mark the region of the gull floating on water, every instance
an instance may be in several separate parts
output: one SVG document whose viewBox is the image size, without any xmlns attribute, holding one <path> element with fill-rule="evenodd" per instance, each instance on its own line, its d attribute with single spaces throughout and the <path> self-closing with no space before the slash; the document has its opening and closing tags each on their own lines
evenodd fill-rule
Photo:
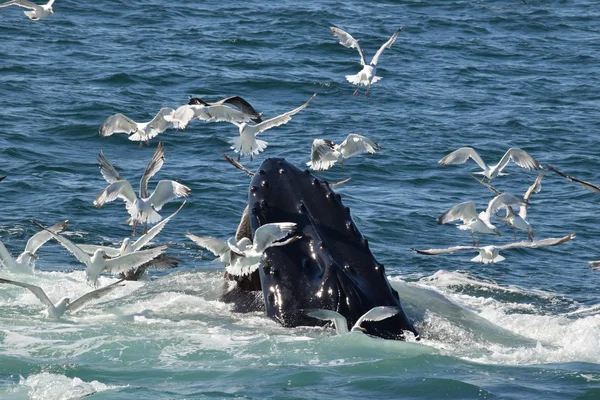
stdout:
<svg viewBox="0 0 600 400">
<path fill-rule="evenodd" d="M 541 190 L 541 182 L 545 174 L 548 170 L 544 169 L 538 176 L 532 185 L 528 188 L 523 197 L 524 203 L 521 204 L 518 213 L 515 212 L 511 205 L 505 205 L 506 213 L 504 217 L 496 215 L 497 218 L 511 227 L 527 232 L 529 241 L 534 239 L 534 230 L 527 218 L 527 209 L 531 195 L 534 193 L 539 193 Z M 491 190 L 498 195 L 502 193 L 489 184 L 474 177 L 477 181 Z M 516 240 L 516 232 L 513 233 Z"/>
<path fill-rule="evenodd" d="M 22 8 L 27 8 L 33 11 L 24 11 L 24 14 L 30 19 L 36 21 L 42 18 L 47 17 L 54 13 L 52 6 L 55 0 L 49 0 L 47 4 L 42 5 L 38 5 L 34 3 L 27 0 L 13 0 L 0 4 L 0 8 L 5 7 L 12 5 L 18 6 Z"/>
<path fill-rule="evenodd" d="M 92 300 L 97 299 L 117 288 L 123 281 L 122 279 L 114 283 L 99 289 L 97 289 L 86 294 L 71 302 L 69 298 L 62 298 L 56 305 L 50 301 L 43 289 L 37 286 L 30 284 L 0 278 L 0 283 L 4 283 L 22 287 L 31 291 L 43 304 L 47 306 L 47 311 L 48 317 L 57 319 L 63 316 L 67 311 L 71 312 L 75 312 Z"/>
<path fill-rule="evenodd" d="M 210 237 L 205 237 L 194 235 L 189 233 L 185 235 L 200 246 L 205 248 L 213 253 L 217 258 L 213 261 L 219 261 L 226 264 L 226 271 L 233 276 L 240 276 L 249 275 L 259 268 L 260 262 L 264 252 L 267 248 L 275 246 L 282 246 L 299 239 L 299 236 L 294 236 L 284 241 L 279 241 L 294 233 L 296 227 L 296 223 L 270 223 L 260 226 L 254 233 L 254 237 L 253 241 L 246 237 L 236 241 L 235 237 L 231 237 L 228 241 L 224 241 Z"/>
<path fill-rule="evenodd" d="M 467 250 L 471 251 L 475 249 L 479 254 L 469 261 L 488 264 L 503 261 L 505 258 L 499 254 L 499 251 L 516 248 L 534 248 L 559 245 L 567 242 L 575 238 L 575 234 L 573 233 L 561 238 L 551 238 L 535 241 L 522 241 L 499 246 L 490 245 L 481 247 L 477 246 L 456 246 L 443 249 L 428 249 L 426 250 L 412 249 L 419 254 L 432 255 L 436 255 L 448 253 L 453 253 L 457 251 Z"/>
<path fill-rule="evenodd" d="M 6 268 L 15 272 L 33 272 L 33 260 L 37 258 L 36 251 L 49 240 L 52 239 L 51 233 L 45 230 L 43 230 L 33 235 L 28 241 L 24 250 L 16 259 L 12 257 L 2 242 L 0 242 L 0 265 L 2 265 Z M 57 233 L 63 231 L 67 224 L 67 221 L 63 221 L 52 226 L 46 229 L 52 232 Z"/>
<path fill-rule="evenodd" d="M 471 237 L 475 233 L 495 234 L 501 237 L 501 234 L 491 222 L 491 216 L 501 207 L 509 205 L 515 205 L 522 204 L 523 201 L 510 194 L 505 193 L 495 197 L 489 202 L 486 210 L 477 214 L 474 202 L 470 201 L 459 204 L 453 207 L 438 218 L 438 224 L 443 224 L 461 219 L 463 225 L 457 225 L 457 229 L 466 230 L 471 230 Z M 473 238 L 474 244 L 478 244 L 479 240 Z"/>
<path fill-rule="evenodd" d="M 306 103 L 290 111 L 278 116 L 261 122 L 261 123 L 250 125 L 244 122 L 242 123 L 233 122 L 239 129 L 239 136 L 230 139 L 231 147 L 238 155 L 238 162 L 241 156 L 249 155 L 251 160 L 252 160 L 254 154 L 258 154 L 266 149 L 268 142 L 261 140 L 255 138 L 260 133 L 272 128 L 285 124 L 291 120 L 292 116 L 308 106 L 311 101 L 316 95 L 315 92 Z"/>
<path fill-rule="evenodd" d="M 340 335 L 349 333 L 347 319 L 342 315 L 336 311 L 324 309 L 311 309 L 306 311 L 306 314 L 314 318 L 326 321 L 333 321 L 337 335 Z M 360 326 L 364 321 L 380 321 L 391 317 L 395 315 L 399 312 L 399 308 L 394 306 L 378 306 L 373 308 L 359 318 L 353 326 L 350 331 L 366 332 L 366 330 Z"/>
<path fill-rule="evenodd" d="M 600 192 L 600 187 L 589 182 L 581 180 L 566 174 L 551 166 L 547 164 L 546 165 L 547 167 L 554 172 L 558 174 L 571 181 L 579 183 L 586 189 L 595 192 Z"/>
<path fill-rule="evenodd" d="M 358 86 L 368 86 L 365 96 L 370 97 L 369 91 L 372 84 L 377 82 L 383 78 L 376 75 L 376 66 L 381 55 L 386 48 L 391 48 L 397 37 L 402 30 L 402 26 L 392 35 L 390 39 L 383 44 L 376 53 L 369 64 L 366 64 L 363 52 L 359 45 L 358 40 L 354 39 L 350 34 L 338 28 L 330 27 L 332 34 L 340 40 L 340 44 L 349 48 L 355 48 L 359 53 L 361 59 L 360 62 L 363 68 L 358 74 L 345 76 L 348 81 L 357 87 L 357 88 L 353 95 L 358 95 Z"/>
<path fill-rule="evenodd" d="M 503 156 L 498 164 L 492 166 L 485 164 L 477 152 L 472 147 L 463 147 L 450 153 L 441 159 L 438 163 L 444 166 L 451 164 L 460 164 L 464 163 L 470 158 L 474 160 L 483 170 L 482 172 L 474 172 L 477 174 L 482 174 L 490 181 L 497 176 L 506 174 L 501 172 L 511 160 L 520 167 L 532 170 L 541 170 L 542 168 L 538 161 L 522 150 L 517 148 L 510 148 Z"/>
<path fill-rule="evenodd" d="M 325 170 L 329 169 L 338 161 L 343 167 L 343 160 L 359 154 L 366 153 L 374 154 L 376 151 L 381 149 L 379 144 L 364 136 L 356 134 L 349 134 L 341 144 L 334 144 L 331 140 L 315 139 L 312 144 L 311 151 L 311 160 L 305 164 L 314 170 Z"/>
<path fill-rule="evenodd" d="M 100 151 L 98 158 L 102 175 L 109 184 L 94 200 L 94 206 L 98 208 L 104 204 L 120 198 L 126 202 L 126 208 L 131 217 L 128 222 L 133 228 L 133 236 L 138 223 L 147 225 L 159 222 L 162 218 L 158 213 L 167 202 L 179 197 L 188 197 L 191 189 L 175 181 L 169 180 L 160 180 L 150 196 L 147 190 L 148 181 L 161 169 L 164 162 L 164 151 L 163 144 L 159 143 L 153 156 L 146 168 L 140 180 L 139 197 L 137 197 L 130 183 L 121 176 Z"/>
<path fill-rule="evenodd" d="M 156 116 L 150 122 L 139 123 L 124 115 L 119 113 L 108 117 L 101 125 L 99 129 L 99 135 L 102 137 L 110 136 L 114 133 L 124 133 L 128 135 L 128 139 L 132 141 L 139 141 L 141 146 L 144 141 L 148 146 L 150 138 L 151 139 L 162 133 L 173 124 L 165 119 L 165 116 L 172 114 L 175 111 L 171 108 L 165 107 L 160 109 Z"/>
<path fill-rule="evenodd" d="M 87 279 L 92 285 L 96 286 L 98 277 L 101 273 L 105 272 L 113 274 L 121 273 L 137 267 L 152 260 L 157 257 L 165 251 L 167 247 L 166 245 L 160 246 L 147 250 L 142 250 L 116 257 L 110 258 L 103 249 L 97 249 L 92 256 L 88 255 L 82 248 L 65 237 L 47 230 L 55 240 L 56 240 L 82 263 L 86 266 L 85 272 Z M 43 229 L 46 229 L 36 221 L 32 219 L 32 222 Z"/>
</svg>

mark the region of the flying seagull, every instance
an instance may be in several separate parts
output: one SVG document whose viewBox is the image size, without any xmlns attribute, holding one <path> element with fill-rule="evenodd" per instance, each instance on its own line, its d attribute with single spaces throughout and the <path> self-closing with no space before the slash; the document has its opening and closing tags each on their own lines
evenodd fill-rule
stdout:
<svg viewBox="0 0 600 400">
<path fill-rule="evenodd" d="M 65 228 L 68 221 L 64 221 L 47 228 L 49 231 L 43 230 L 36 233 L 29 239 L 23 252 L 15 259 L 10 254 L 2 242 L 0 242 L 0 264 L 6 268 L 16 272 L 33 272 L 32 260 L 37 259 L 36 251 L 49 240 L 53 238 L 48 231 L 56 233 L 62 232 Z"/>
<path fill-rule="evenodd" d="M 291 120 L 292 116 L 308 106 L 311 101 L 316 95 L 316 93 L 314 93 L 307 102 L 297 108 L 273 118 L 261 122 L 261 123 L 250 125 L 245 122 L 241 123 L 233 122 L 239 129 L 239 136 L 230 139 L 231 147 L 238 155 L 238 162 L 241 156 L 249 155 L 251 161 L 254 154 L 258 154 L 266 149 L 268 142 L 261 140 L 255 138 L 260 133 L 272 128 L 285 124 Z"/>
<path fill-rule="evenodd" d="M 210 251 L 218 258 L 213 261 L 222 262 L 226 264 L 226 270 L 230 275 L 237 276 L 241 276 L 248 275 L 258 269 L 263 254 L 266 249 L 273 246 L 282 246 L 299 239 L 299 236 L 294 236 L 284 241 L 281 240 L 292 234 L 296 227 L 296 223 L 271 223 L 260 226 L 254 233 L 254 237 L 253 241 L 246 237 L 236 241 L 235 237 L 231 237 L 228 241 L 224 241 L 210 237 L 203 237 L 187 233 L 186 236 L 200 246 Z"/>
<path fill-rule="evenodd" d="M 256 123 L 262 122 L 261 113 L 257 112 L 252 106 L 251 104 L 239 96 L 234 96 L 228 97 L 216 102 L 207 102 L 200 98 L 190 96 L 188 104 L 191 105 L 217 106 L 222 105 L 230 105 L 236 108 L 243 113 L 251 116 L 251 120 Z"/>
<path fill-rule="evenodd" d="M 505 193 L 495 197 L 489 202 L 486 210 L 477 214 L 474 202 L 470 201 L 459 204 L 453 207 L 438 218 L 438 224 L 443 224 L 457 220 L 461 220 L 463 224 L 457 226 L 458 229 L 465 230 L 471 230 L 471 237 L 475 233 L 495 234 L 501 237 L 501 234 L 491 222 L 491 217 L 499 208 L 504 206 L 522 204 L 523 201 L 510 194 Z M 473 237 L 474 246 L 479 243 L 479 238 L 476 242 Z"/>
<path fill-rule="evenodd" d="M 171 114 L 175 111 L 171 108 L 165 107 L 160 109 L 156 116 L 152 120 L 148 122 L 139 123 L 124 115 L 119 113 L 108 117 L 101 125 L 99 129 L 99 135 L 102 137 L 110 136 L 114 133 L 124 133 L 128 135 L 128 139 L 132 141 L 136 141 L 140 142 L 140 147 L 144 141 L 149 146 L 149 140 L 162 133 L 171 126 L 171 122 L 166 120 L 164 117 Z"/>
<path fill-rule="evenodd" d="M 535 241 L 524 241 L 512 243 L 500 246 L 495 246 L 491 245 L 482 247 L 476 246 L 456 246 L 443 249 L 429 249 L 425 250 L 411 249 L 420 254 L 431 255 L 436 255 L 465 250 L 474 251 L 478 252 L 479 254 L 469 261 L 488 264 L 503 261 L 505 258 L 498 253 L 501 251 L 516 248 L 534 248 L 558 245 L 565 243 L 575 238 L 575 234 L 573 233 L 561 238 L 552 238 Z"/>
<path fill-rule="evenodd" d="M 239 123 L 252 121 L 252 115 L 243 112 L 225 105 L 204 105 L 194 104 L 192 105 L 186 104 L 179 107 L 170 114 L 164 116 L 164 119 L 172 124 L 175 129 L 186 129 L 190 121 L 196 118 L 200 120 L 210 121 Z"/>
<path fill-rule="evenodd" d="M 167 247 L 166 245 L 160 246 L 147 250 L 142 250 L 116 257 L 110 258 L 102 247 L 96 250 L 91 256 L 70 240 L 60 234 L 56 234 L 48 230 L 45 230 L 56 240 L 82 263 L 86 266 L 85 272 L 87 279 L 92 285 L 96 286 L 98 277 L 101 273 L 105 272 L 115 274 L 128 271 L 152 260 L 157 257 L 165 251 Z M 32 219 L 32 222 L 43 229 L 46 229 L 36 221 Z"/>
<path fill-rule="evenodd" d="M 547 167 L 554 172 L 558 174 L 571 181 L 576 182 L 581 184 L 584 188 L 594 192 L 600 192 L 600 187 L 589 182 L 584 181 L 573 177 L 564 173 L 553 167 L 547 164 L 546 165 Z"/>
<path fill-rule="evenodd" d="M 135 235 L 137 223 L 145 224 L 145 231 L 148 224 L 155 224 L 163 218 L 158 213 L 167 202 L 179 197 L 188 197 L 191 189 L 173 180 L 160 180 L 150 196 L 147 190 L 148 182 L 161 168 L 164 162 L 164 151 L 163 144 L 159 143 L 153 156 L 146 168 L 140 180 L 139 197 L 137 197 L 130 183 L 121 176 L 101 152 L 98 157 L 101 173 L 109 185 L 94 199 L 94 206 L 98 208 L 104 204 L 120 198 L 126 202 L 126 208 L 131 217 L 128 222 L 133 228 L 133 235 Z"/>
<path fill-rule="evenodd" d="M 27 0 L 13 0 L 0 4 L 0 8 L 5 7 L 12 5 L 18 6 L 22 8 L 27 8 L 33 11 L 24 11 L 24 14 L 30 19 L 34 21 L 47 17 L 54 13 L 52 6 L 55 0 L 49 0 L 47 4 L 42 5 L 38 5 L 34 3 Z"/>
<path fill-rule="evenodd" d="M 359 318 L 353 326 L 350 331 L 366 332 L 365 328 L 361 328 L 361 324 L 366 321 L 380 321 L 391 317 L 395 315 L 399 312 L 399 308 L 394 306 L 378 306 L 373 308 Z M 349 332 L 346 318 L 336 311 L 324 309 L 311 309 L 306 311 L 306 314 L 314 318 L 326 321 L 333 321 L 337 335 L 347 334 Z"/>
<path fill-rule="evenodd" d="M 497 176 L 506 174 L 501 172 L 511 160 L 520 167 L 532 170 L 541 170 L 542 167 L 537 160 L 536 160 L 523 150 L 516 148 L 510 148 L 503 156 L 498 164 L 492 166 L 485 164 L 477 152 L 472 147 L 463 147 L 450 153 L 441 159 L 438 163 L 444 166 L 451 164 L 460 164 L 464 163 L 470 158 L 474 160 L 483 170 L 482 172 L 474 172 L 477 174 L 482 174 L 490 181 Z"/>
<path fill-rule="evenodd" d="M 86 294 L 71 302 L 69 298 L 63 298 L 55 305 L 50 301 L 43 289 L 37 286 L 30 284 L 0 278 L 0 283 L 4 283 L 22 287 L 31 291 L 43 304 L 47 306 L 47 311 L 48 317 L 57 319 L 63 316 L 68 311 L 74 313 L 90 301 L 101 297 L 120 286 L 124 279 L 120 280 L 102 288 L 94 290 Z"/>
<path fill-rule="evenodd" d="M 331 140 L 318 139 L 314 139 L 311 149 L 311 160 L 305 164 L 314 170 L 325 170 L 330 169 L 338 161 L 343 167 L 343 160 L 359 154 L 366 153 L 374 154 L 376 151 L 381 149 L 379 144 L 364 136 L 356 134 L 349 134 L 341 144 L 334 144 Z"/>
<path fill-rule="evenodd" d="M 366 97 L 370 97 L 370 88 L 372 84 L 377 82 L 383 78 L 376 75 L 376 66 L 381 55 L 386 48 L 391 48 L 397 37 L 402 30 L 402 26 L 392 35 L 390 39 L 383 44 L 376 53 L 369 64 L 366 64 L 365 58 L 362 50 L 359 45 L 358 40 L 354 39 L 350 34 L 336 27 L 330 27 L 331 33 L 340 40 L 340 44 L 349 48 L 356 48 L 360 56 L 360 62 L 363 68 L 358 74 L 345 76 L 346 80 L 357 86 L 357 88 L 353 95 L 358 95 L 358 85 L 367 86 Z"/>
</svg>

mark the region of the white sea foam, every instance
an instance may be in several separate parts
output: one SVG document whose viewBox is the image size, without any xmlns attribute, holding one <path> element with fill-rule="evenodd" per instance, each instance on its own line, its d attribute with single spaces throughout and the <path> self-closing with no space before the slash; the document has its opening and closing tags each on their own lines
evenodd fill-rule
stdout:
<svg viewBox="0 0 600 400">
<path fill-rule="evenodd" d="M 117 388 L 117 386 L 110 386 L 97 381 L 86 382 L 77 377 L 71 378 L 64 375 L 42 372 L 43 373 L 33 374 L 25 378 L 21 377 L 19 383 L 7 389 L 7 393 L 3 393 L 12 399 L 51 400 L 71 400 L 84 398 L 93 394 Z"/>
</svg>

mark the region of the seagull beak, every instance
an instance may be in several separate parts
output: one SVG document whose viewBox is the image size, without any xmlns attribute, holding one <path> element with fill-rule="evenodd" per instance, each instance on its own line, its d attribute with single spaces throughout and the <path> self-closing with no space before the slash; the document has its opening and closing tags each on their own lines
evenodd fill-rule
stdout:
<svg viewBox="0 0 600 400">
<path fill-rule="evenodd" d="M 31 257 L 36 260 L 40 257 L 35 254 L 35 253 L 31 253 Z"/>
<path fill-rule="evenodd" d="M 360 327 L 359 328 L 362 333 L 366 333 L 367 332 L 366 328 Z"/>
</svg>

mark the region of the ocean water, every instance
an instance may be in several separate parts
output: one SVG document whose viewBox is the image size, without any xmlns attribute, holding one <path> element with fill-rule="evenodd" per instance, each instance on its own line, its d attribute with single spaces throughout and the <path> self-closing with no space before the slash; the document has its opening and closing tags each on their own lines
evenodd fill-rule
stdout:
<svg viewBox="0 0 600 400">
<path fill-rule="evenodd" d="M 27 20 L 19 7 L 0 8 L 0 175 L 8 175 L 0 185 L 0 239 L 13 254 L 21 253 L 28 238 L 37 231 L 30 217 L 49 225 L 68 218 L 70 238 L 81 243 L 119 244 L 132 231 L 124 222 L 128 216 L 120 200 L 96 210 L 91 202 L 106 185 L 95 161 L 100 150 L 135 187 L 159 140 L 166 144 L 166 162 L 149 186 L 151 190 L 159 179 L 176 179 L 193 189 L 189 202 L 154 241 L 169 246 L 168 254 L 185 260 L 178 269 L 166 272 L 151 271 L 144 280 L 128 284 L 78 312 L 57 321 L 45 318 L 42 304 L 28 291 L 14 286 L 0 286 L 0 399 L 56 399 L 271 398 L 276 399 L 401 398 L 600 399 L 600 272 L 589 269 L 588 262 L 599 259 L 600 196 L 549 172 L 529 205 L 529 217 L 538 239 L 576 233 L 576 239 L 559 247 L 505 251 L 502 263 L 484 265 L 470 262 L 474 252 L 425 257 L 410 250 L 472 243 L 469 234 L 450 225 L 438 226 L 435 218 L 455 204 L 473 199 L 480 211 L 492 197 L 490 192 L 471 178 L 475 163 L 442 167 L 436 161 L 460 146 L 474 146 L 488 164 L 496 163 L 509 147 L 521 147 L 540 160 L 579 178 L 600 184 L 600 28 L 600 4 L 596 1 L 326 1 L 168 2 L 159 0 L 80 2 L 57 0 L 52 17 L 36 22 Z M 352 178 L 337 190 L 420 330 L 422 341 L 386 341 L 361 335 L 335 336 L 331 329 L 313 327 L 284 328 L 260 313 L 239 314 L 218 299 L 223 287 L 223 266 L 185 237 L 185 232 L 227 238 L 234 233 L 247 197 L 249 178 L 225 162 L 221 156 L 238 130 L 231 124 L 192 122 L 186 131 L 168 131 L 143 148 L 119 135 L 100 139 L 97 129 L 105 118 L 119 111 L 138 121 L 149 121 L 162 106 L 178 107 L 194 94 L 212 100 L 240 94 L 269 118 L 305 103 L 313 92 L 319 95 L 289 123 L 261 134 L 270 144 L 263 154 L 242 163 L 255 170 L 266 157 L 284 157 L 299 167 L 307 162 L 314 137 L 340 141 L 350 132 L 367 135 L 384 147 L 378 154 L 358 156 L 317 176 L 330 182 Z M 35 274 L 27 275 L 0 270 L 0 276 L 40 285 L 55 302 L 66 294 L 74 298 L 89 290 L 80 263 L 51 241 L 38 251 Z M 357 51 L 340 46 L 327 28 L 337 25 L 359 39 L 368 60 L 400 25 L 404 28 L 396 43 L 382 54 L 371 99 L 355 95 L 343 76 L 359 72 Z M 503 191 L 522 195 L 537 174 L 511 165 L 492 183 Z M 482 244 L 504 244 L 513 240 L 512 230 L 498 222 L 503 237 L 482 236 Z M 163 217 L 178 209 L 178 200 L 164 207 Z M 115 281 L 114 277 L 102 276 L 101 285 Z"/>
</svg>

